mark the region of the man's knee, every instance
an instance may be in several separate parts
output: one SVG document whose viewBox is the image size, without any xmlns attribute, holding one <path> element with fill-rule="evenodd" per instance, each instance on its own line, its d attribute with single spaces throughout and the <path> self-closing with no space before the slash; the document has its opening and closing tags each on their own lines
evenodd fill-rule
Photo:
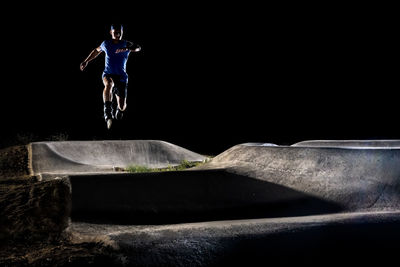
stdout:
<svg viewBox="0 0 400 267">
<path fill-rule="evenodd" d="M 123 97 L 117 95 L 118 104 L 118 108 L 122 111 L 124 111 L 126 109 L 127 105 L 126 99 L 127 98 Z"/>
<path fill-rule="evenodd" d="M 125 111 L 127 107 L 127 105 L 125 101 L 121 102 L 118 103 L 118 107 L 121 111 Z"/>
<path fill-rule="evenodd" d="M 104 91 L 108 92 L 112 92 L 111 91 L 113 88 L 113 84 L 109 83 L 110 84 L 105 84 Z"/>
<path fill-rule="evenodd" d="M 103 83 L 105 87 L 105 90 L 110 90 L 114 87 L 114 83 L 112 79 L 109 77 L 104 77 L 103 79 Z"/>
</svg>

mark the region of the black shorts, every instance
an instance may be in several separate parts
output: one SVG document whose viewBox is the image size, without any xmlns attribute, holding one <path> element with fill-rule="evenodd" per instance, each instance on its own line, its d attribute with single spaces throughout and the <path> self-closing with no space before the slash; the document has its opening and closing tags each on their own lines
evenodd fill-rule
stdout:
<svg viewBox="0 0 400 267">
<path fill-rule="evenodd" d="M 103 78 L 106 77 L 111 78 L 114 84 L 114 86 L 112 92 L 112 93 L 117 95 L 122 98 L 127 98 L 127 94 L 128 82 L 126 81 L 121 81 L 122 77 L 119 75 L 109 74 L 105 74 L 104 73 Z"/>
</svg>

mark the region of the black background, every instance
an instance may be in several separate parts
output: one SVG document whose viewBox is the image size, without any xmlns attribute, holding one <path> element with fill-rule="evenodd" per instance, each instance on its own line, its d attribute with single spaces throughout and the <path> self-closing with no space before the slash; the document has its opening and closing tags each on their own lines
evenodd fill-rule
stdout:
<svg viewBox="0 0 400 267">
<path fill-rule="evenodd" d="M 397 128 L 398 116 L 398 34 L 392 7 L 361 6 L 318 6 L 292 5 L 219 4 L 146 4 L 133 1 L 128 4 L 119 2 L 89 6 L 60 4 L 35 4 L 11 7 L 2 11 L 9 15 L 2 18 L 2 41 L 1 137 L 3 142 L 20 134 L 31 134 L 42 140 L 62 132 L 71 140 L 131 139 L 155 139 L 168 141 L 200 153 L 217 154 L 235 144 L 246 142 L 269 142 L 283 145 L 309 139 L 357 139 L 400 138 L 400 133 Z M 130 55 L 127 68 L 130 79 L 129 86 L 128 108 L 124 121 L 114 124 L 112 130 L 107 130 L 103 118 L 102 85 L 101 76 L 104 65 L 104 53 L 92 61 L 82 73 L 78 66 L 109 34 L 110 24 L 116 22 L 125 24 L 123 38 L 141 44 L 141 53 Z"/>
</svg>

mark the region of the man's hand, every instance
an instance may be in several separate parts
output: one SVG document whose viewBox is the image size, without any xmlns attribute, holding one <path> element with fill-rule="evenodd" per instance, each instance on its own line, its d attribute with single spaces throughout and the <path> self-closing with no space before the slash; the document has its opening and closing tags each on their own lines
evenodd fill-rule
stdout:
<svg viewBox="0 0 400 267">
<path fill-rule="evenodd" d="M 90 61 L 97 57 L 100 53 L 102 53 L 101 47 L 98 47 L 91 51 L 91 52 L 87 58 L 80 64 L 80 70 L 83 71 L 86 67 Z"/>
<path fill-rule="evenodd" d="M 83 71 L 87 65 L 88 63 L 89 62 L 85 61 L 81 63 L 80 66 L 80 70 Z"/>
</svg>

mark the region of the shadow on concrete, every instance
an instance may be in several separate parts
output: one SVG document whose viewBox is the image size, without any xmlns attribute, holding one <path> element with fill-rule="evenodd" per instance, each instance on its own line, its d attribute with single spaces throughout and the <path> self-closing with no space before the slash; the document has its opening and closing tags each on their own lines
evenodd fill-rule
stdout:
<svg viewBox="0 0 400 267">
<path fill-rule="evenodd" d="M 217 170 L 206 170 L 152 173 L 101 175 L 76 175 L 70 176 L 72 191 L 72 212 L 71 217 L 73 221 L 82 221 L 96 223 L 134 224 L 159 224 L 217 220 L 244 219 L 274 217 L 297 216 L 338 212 L 344 209 L 337 204 L 279 185 L 245 176 L 229 173 L 222 169 Z"/>
<path fill-rule="evenodd" d="M 212 262 L 211 266 L 231 266 L 235 264 L 239 266 L 263 266 L 267 263 L 277 266 L 284 266 L 302 264 L 307 264 L 307 266 L 341 266 L 345 263 L 358 265 L 363 264 L 369 265 L 374 264 L 381 266 L 388 264 L 388 267 L 393 262 L 398 260 L 398 243 L 400 240 L 400 226 L 399 221 L 373 222 L 366 222 L 361 221 L 343 224 L 339 223 L 330 224 L 294 231 L 288 231 L 266 236 L 262 234 L 243 236 L 239 238 L 225 238 L 218 241 L 220 246 L 222 247 L 220 255 L 216 255 Z"/>
</svg>

